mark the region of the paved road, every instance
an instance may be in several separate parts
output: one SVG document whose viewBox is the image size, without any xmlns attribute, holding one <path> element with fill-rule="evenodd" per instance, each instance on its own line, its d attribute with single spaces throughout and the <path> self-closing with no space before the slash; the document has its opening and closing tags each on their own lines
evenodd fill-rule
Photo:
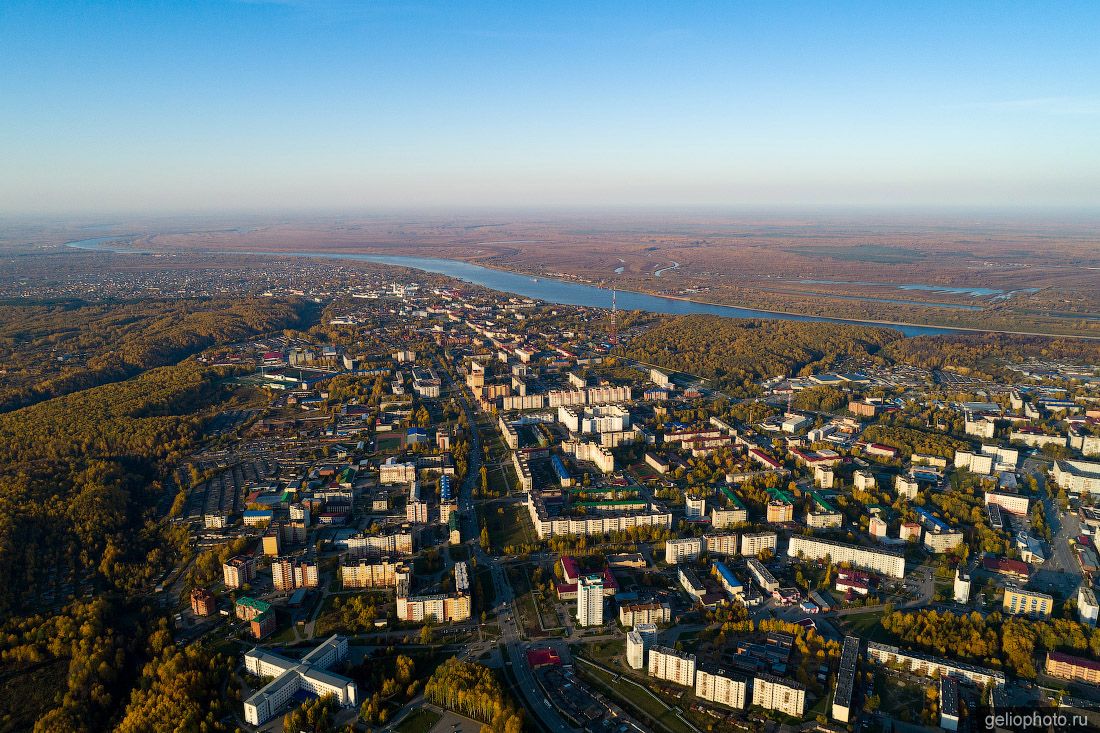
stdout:
<svg viewBox="0 0 1100 733">
<path fill-rule="evenodd" d="M 504 652 L 506 661 L 516 679 L 526 708 L 536 716 L 550 733 L 568 733 L 574 731 L 548 703 L 540 691 L 525 658 L 525 650 L 513 603 L 514 595 L 501 564 L 498 559 L 488 554 L 476 542 L 471 545 L 478 568 L 487 568 L 491 574 L 501 635 L 499 646 Z M 479 533 L 476 518 L 466 507 L 472 507 L 473 487 L 478 480 L 483 458 L 480 436 L 477 430 L 476 417 L 461 386 L 456 383 L 454 393 L 466 415 L 470 430 L 470 458 L 466 477 L 459 489 L 459 503 L 464 509 L 464 515 L 471 537 L 477 537 Z"/>
</svg>

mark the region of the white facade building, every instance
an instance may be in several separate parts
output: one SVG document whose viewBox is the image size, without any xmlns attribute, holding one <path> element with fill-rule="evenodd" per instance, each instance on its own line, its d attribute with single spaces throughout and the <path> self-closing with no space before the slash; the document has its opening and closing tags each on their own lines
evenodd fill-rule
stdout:
<svg viewBox="0 0 1100 733">
<path fill-rule="evenodd" d="M 834 541 L 794 534 L 789 541 L 788 555 L 793 558 L 803 556 L 812 559 L 821 560 L 828 556 L 834 564 L 848 562 L 859 568 L 871 570 L 897 578 L 905 577 L 905 559 L 902 553 L 866 548 Z"/>
<path fill-rule="evenodd" d="M 699 698 L 724 705 L 732 708 L 743 709 L 746 701 L 748 686 L 746 679 L 727 671 L 711 665 L 704 665 L 699 667 L 696 674 L 695 693 Z"/>
<path fill-rule="evenodd" d="M 349 707 L 358 704 L 357 686 L 354 681 L 326 670 L 334 664 L 347 656 L 348 643 L 346 638 L 334 635 L 300 660 L 294 660 L 260 649 L 254 649 L 245 655 L 245 668 L 255 676 L 276 678 L 244 701 L 245 720 L 252 725 L 261 725 L 277 715 L 291 698 L 300 690 L 305 690 L 319 696 L 332 694 L 342 707 Z"/>
<path fill-rule="evenodd" d="M 669 564 L 677 564 L 681 562 L 696 560 L 701 555 L 703 547 L 703 540 L 700 538 L 685 538 L 683 539 L 671 539 L 666 541 L 665 548 L 665 562 Z"/>
<path fill-rule="evenodd" d="M 604 598 L 602 577 L 598 575 L 591 575 L 580 578 L 577 591 L 577 598 L 578 606 L 577 610 L 578 624 L 583 627 L 596 626 L 603 626 Z"/>
<path fill-rule="evenodd" d="M 695 682 L 696 660 L 693 654 L 679 653 L 668 647 L 657 647 L 649 651 L 648 675 L 652 677 L 688 687 L 694 687 Z"/>
</svg>

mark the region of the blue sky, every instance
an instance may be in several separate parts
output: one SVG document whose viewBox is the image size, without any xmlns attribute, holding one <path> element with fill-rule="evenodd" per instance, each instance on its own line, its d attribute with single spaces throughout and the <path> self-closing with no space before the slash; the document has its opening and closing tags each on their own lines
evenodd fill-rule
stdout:
<svg viewBox="0 0 1100 733">
<path fill-rule="evenodd" d="M 82 2 L 2 0 L 0 21 L 0 213 L 69 212 L 361 209 L 398 206 L 711 205 L 810 205 L 1072 207 L 1100 208 L 1100 3 L 925 2 L 809 3 L 675 2 L 352 2 L 343 0 Z"/>
</svg>

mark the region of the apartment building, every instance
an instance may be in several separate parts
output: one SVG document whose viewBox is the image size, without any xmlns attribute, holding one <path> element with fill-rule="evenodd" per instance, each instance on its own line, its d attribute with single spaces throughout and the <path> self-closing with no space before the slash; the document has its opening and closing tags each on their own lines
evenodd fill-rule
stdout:
<svg viewBox="0 0 1100 733">
<path fill-rule="evenodd" d="M 986 491 L 984 494 L 985 505 L 989 506 L 994 505 L 999 506 L 1002 511 L 1005 511 L 1017 516 L 1027 516 L 1030 508 L 1030 501 L 1029 497 L 1007 492 L 991 491 Z"/>
<path fill-rule="evenodd" d="M 239 589 L 251 582 L 254 576 L 255 568 L 254 558 L 250 556 L 235 556 L 226 561 L 223 565 L 223 578 L 226 589 Z"/>
<path fill-rule="evenodd" d="M 738 555 L 739 536 L 734 533 L 732 534 L 707 534 L 703 535 L 704 546 L 708 554 L 733 555 Z"/>
<path fill-rule="evenodd" d="M 1093 685 L 1100 684 L 1100 662 L 1073 656 L 1058 652 L 1048 652 L 1045 667 L 1045 672 L 1054 677 L 1065 680 L 1082 682 Z"/>
<path fill-rule="evenodd" d="M 804 715 L 805 706 L 806 688 L 796 681 L 768 674 L 757 674 L 753 681 L 752 692 L 752 704 L 766 709 L 775 710 L 794 717 L 800 718 Z"/>
<path fill-rule="evenodd" d="M 689 520 L 700 520 L 706 515 L 706 501 L 705 497 L 692 494 L 688 494 L 685 499 L 685 518 Z"/>
<path fill-rule="evenodd" d="M 1012 615 L 1018 615 L 1042 619 L 1049 618 L 1053 609 L 1053 596 L 1035 591 L 1024 590 L 1013 586 L 1006 586 L 1003 599 L 1002 608 L 1003 612 Z"/>
<path fill-rule="evenodd" d="M 711 519 L 712 527 L 716 529 L 730 528 L 748 520 L 747 509 L 740 507 L 733 507 L 727 508 L 711 507 Z"/>
<path fill-rule="evenodd" d="M 316 588 L 319 584 L 318 565 L 312 558 L 277 558 L 271 566 L 274 590 L 287 592 L 300 588 Z"/>
<path fill-rule="evenodd" d="M 764 592 L 769 594 L 779 589 L 779 583 L 770 571 L 756 557 L 752 557 L 747 560 L 747 567 L 754 579 Z"/>
<path fill-rule="evenodd" d="M 812 559 L 822 560 L 828 556 L 835 565 L 846 561 L 856 567 L 877 572 L 897 578 L 905 577 L 905 559 L 902 553 L 881 549 L 874 549 L 818 538 L 794 535 L 790 539 L 788 555 L 795 558 L 801 556 Z"/>
<path fill-rule="evenodd" d="M 1079 493 L 1100 493 L 1100 463 L 1074 460 L 1056 461 L 1052 474 L 1057 485 L 1070 492 Z"/>
<path fill-rule="evenodd" d="M 1006 679 L 1004 673 L 964 663 L 932 656 L 912 651 L 902 650 L 895 646 L 882 644 L 877 642 L 867 642 L 867 658 L 873 662 L 886 665 L 898 664 L 912 673 L 929 677 L 954 675 L 963 677 L 976 684 L 988 687 L 1000 687 L 1005 685 Z"/>
<path fill-rule="evenodd" d="M 194 614 L 201 617 L 210 616 L 216 611 L 216 603 L 214 595 L 208 590 L 204 588 L 194 588 L 190 595 L 191 608 Z"/>
<path fill-rule="evenodd" d="M 343 588 L 393 588 L 397 586 L 401 579 L 410 580 L 410 569 L 408 565 L 388 558 L 383 559 L 379 562 L 373 562 L 361 557 L 357 562 L 348 562 L 340 567 L 341 582 Z"/>
<path fill-rule="evenodd" d="M 860 647 L 860 638 L 853 636 L 846 636 L 843 642 L 831 709 L 831 715 L 834 719 L 845 723 L 850 722 L 852 704 Z"/>
<path fill-rule="evenodd" d="M 769 550 L 774 554 L 777 547 L 777 534 L 774 532 L 761 532 L 757 533 L 746 533 L 741 536 L 741 554 L 747 556 L 754 556 L 765 550 Z"/>
<path fill-rule="evenodd" d="M 652 677 L 688 687 L 694 687 L 695 682 L 696 662 L 695 655 L 688 653 L 680 653 L 668 647 L 658 646 L 649 651 L 648 674 Z"/>
<path fill-rule="evenodd" d="M 738 709 L 744 709 L 748 690 L 748 680 L 734 672 L 725 670 L 716 665 L 700 664 L 697 669 L 695 683 L 695 695 L 701 699 Z"/>
<path fill-rule="evenodd" d="M 703 547 L 703 540 L 700 538 L 686 538 L 684 539 L 671 539 L 666 541 L 665 546 L 665 562 L 669 564 L 678 564 L 682 562 L 690 562 L 700 557 Z"/>
<path fill-rule="evenodd" d="M 668 603 L 654 601 L 647 603 L 625 604 L 619 607 L 619 623 L 625 627 L 631 627 L 640 624 L 649 624 L 668 623 L 671 619 L 670 607 Z"/>
<path fill-rule="evenodd" d="M 582 627 L 597 626 L 602 626 L 604 622 L 604 587 L 602 575 L 589 575 L 579 579 L 577 591 L 577 599 L 578 605 L 577 609 L 578 625 Z"/>
<path fill-rule="evenodd" d="M 399 619 L 403 621 L 418 622 L 428 621 L 437 622 L 460 622 L 469 619 L 471 615 L 471 605 L 470 596 L 463 594 L 442 594 L 415 596 L 403 596 L 399 593 L 397 599 L 397 614 Z"/>
<path fill-rule="evenodd" d="M 627 634 L 626 656 L 629 666 L 634 669 L 642 669 L 646 667 L 646 655 L 653 645 L 657 636 L 657 628 L 654 624 L 636 624 L 634 629 Z"/>
</svg>

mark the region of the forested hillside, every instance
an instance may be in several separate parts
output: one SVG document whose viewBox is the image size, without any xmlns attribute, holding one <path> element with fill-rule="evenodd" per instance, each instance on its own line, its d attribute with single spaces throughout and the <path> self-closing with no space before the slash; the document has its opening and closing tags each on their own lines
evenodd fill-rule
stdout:
<svg viewBox="0 0 1100 733">
<path fill-rule="evenodd" d="M 989 333 L 968 333 L 942 336 L 924 336 L 895 341 L 884 350 L 884 354 L 893 360 L 929 369 L 950 369 L 977 376 L 994 379 L 1005 374 L 1003 364 L 1024 361 L 1031 358 L 1054 359 L 1100 365 L 1100 341 L 1081 339 Z"/>
<path fill-rule="evenodd" d="M 128 590 L 147 582 L 164 564 L 161 530 L 154 521 L 150 506 L 159 496 L 162 461 L 174 459 L 195 444 L 201 428 L 201 412 L 223 394 L 220 371 L 189 363 L 152 370 L 132 380 L 101 386 L 0 415 L 0 615 L 36 607 L 60 594 L 76 590 L 75 584 Z"/>
<path fill-rule="evenodd" d="M 813 322 L 740 320 L 706 315 L 690 315 L 668 318 L 633 340 L 620 352 L 627 357 L 677 371 L 685 371 L 715 380 L 717 387 L 738 395 L 752 393 L 754 380 L 783 374 L 791 375 L 829 369 L 847 357 L 872 355 L 884 346 L 902 338 L 899 332 L 884 328 Z"/>
<path fill-rule="evenodd" d="M 252 299 L 210 299 L 131 301 L 101 304 L 74 302 L 23 305 L 2 304 L 0 313 L 0 413 L 57 396 L 130 377 L 146 369 L 168 365 L 213 345 L 240 340 L 252 335 L 309 325 L 315 305 L 306 300 Z"/>
<path fill-rule="evenodd" d="M 197 445 L 205 418 L 230 395 L 224 379 L 228 372 L 189 362 L 150 370 L 137 377 L 85 390 L 0 415 L 0 692 L 0 730 L 107 731 L 120 717 L 133 685 L 139 683 L 123 722 L 124 730 L 205 729 L 219 731 L 217 704 L 206 698 L 225 672 L 222 664 L 197 651 L 176 652 L 160 612 L 146 607 L 137 591 L 147 588 L 178 560 L 187 536 L 175 537 L 173 526 L 157 521 L 156 502 L 163 498 L 160 480 L 169 464 Z M 53 682 L 33 687 L 40 676 Z"/>
</svg>

